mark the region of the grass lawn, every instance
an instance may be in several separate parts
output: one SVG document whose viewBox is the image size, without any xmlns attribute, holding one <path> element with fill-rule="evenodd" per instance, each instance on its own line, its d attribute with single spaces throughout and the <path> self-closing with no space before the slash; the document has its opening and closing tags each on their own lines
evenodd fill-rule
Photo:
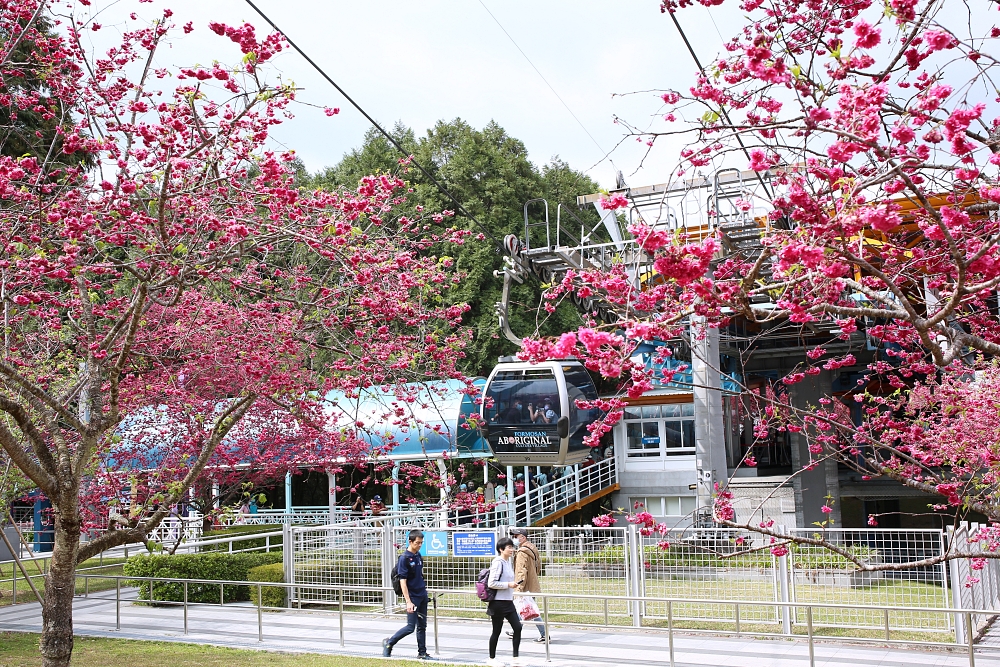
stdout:
<svg viewBox="0 0 1000 667">
<path fill-rule="evenodd" d="M 241 650 L 190 644 L 98 638 L 76 637 L 74 642 L 73 667 L 133 667 L 137 665 L 144 667 L 231 667 L 236 664 L 245 667 L 384 667 L 388 665 L 418 665 L 418 661 L 376 659 L 303 653 L 299 654 Z M 39 646 L 39 635 L 24 633 L 0 633 L 0 667 L 35 667 L 40 663 Z"/>
<path fill-rule="evenodd" d="M 0 606 L 10 605 L 12 601 L 12 570 L 17 569 L 17 602 L 21 603 L 35 601 L 34 594 L 15 564 L 11 562 L 0 565 Z M 122 575 L 122 565 L 126 559 L 105 557 L 101 565 L 101 559 L 97 558 L 86 561 L 78 567 L 78 573 L 83 573 L 114 575 Z M 44 564 L 41 560 L 31 561 L 22 561 L 40 594 L 44 595 L 44 580 L 40 572 L 47 571 L 47 558 Z M 92 579 L 89 584 L 89 590 L 83 578 L 77 578 L 76 593 L 82 595 L 87 589 L 91 592 L 114 589 L 116 583 L 112 580 Z"/>
</svg>

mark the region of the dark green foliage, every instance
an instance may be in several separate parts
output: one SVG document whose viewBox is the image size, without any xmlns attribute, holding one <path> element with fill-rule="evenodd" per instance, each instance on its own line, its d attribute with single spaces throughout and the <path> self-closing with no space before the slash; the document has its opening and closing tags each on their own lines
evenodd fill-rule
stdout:
<svg viewBox="0 0 1000 667">
<path fill-rule="evenodd" d="M 487 238 L 435 249 L 438 254 L 454 257 L 456 268 L 468 275 L 449 295 L 453 302 L 467 302 L 471 308 L 465 319 L 474 336 L 461 369 L 471 375 L 487 375 L 499 356 L 516 354 L 517 348 L 501 336 L 494 307 L 501 297 L 502 279 L 493 277 L 493 272 L 502 268 L 502 254 L 498 245 L 507 233 L 524 237 L 524 202 L 536 198 L 548 199 L 550 220 L 554 231 L 557 205 L 562 202 L 591 227 L 600 221 L 594 210 L 580 211 L 575 204 L 576 195 L 597 192 L 598 184 L 556 157 L 540 170 L 529 159 L 525 144 L 509 135 L 494 121 L 479 131 L 458 118 L 450 122 L 440 121 L 419 140 L 410 129 L 397 123 L 392 136 L 481 222 L 483 229 L 459 215 L 455 223 Z M 354 188 L 363 176 L 378 173 L 397 174 L 409 182 L 414 190 L 408 197 L 411 212 L 420 204 L 427 211 L 456 210 L 457 206 L 415 167 L 405 168 L 399 164 L 400 153 L 374 129 L 367 134 L 363 145 L 345 155 L 341 162 L 313 176 L 312 188 Z M 551 315 L 539 310 L 541 286 L 533 279 L 512 289 L 510 314 L 512 330 L 521 337 L 535 334 L 556 335 L 576 328 L 582 321 L 572 304 L 564 303 Z"/>
<path fill-rule="evenodd" d="M 261 587 L 259 597 L 255 586 L 252 591 L 252 597 L 256 605 L 268 607 L 283 608 L 286 604 L 286 589 L 282 587 Z M 280 583 L 284 581 L 283 563 L 268 564 L 252 568 L 248 571 L 247 580 L 261 582 L 276 582 Z"/>
<path fill-rule="evenodd" d="M 58 129 L 69 127 L 72 123 L 70 116 L 75 110 L 66 108 L 63 103 L 47 94 L 47 79 L 50 75 L 43 50 L 51 47 L 47 41 L 37 39 L 36 33 L 46 36 L 53 36 L 51 21 L 43 15 L 38 18 L 11 54 L 5 68 L 9 71 L 5 78 L 12 95 L 10 103 L 0 105 L 0 154 L 11 157 L 34 157 L 49 170 L 69 166 L 93 166 L 94 158 L 81 150 L 68 155 L 62 151 L 63 143 Z M 12 36 L 0 33 L 0 42 L 6 42 Z M 65 60 L 65 67 L 71 67 L 70 62 Z"/>
<path fill-rule="evenodd" d="M 217 553 L 166 555 L 147 555 L 131 557 L 125 564 L 123 570 L 125 576 L 240 581 L 247 581 L 249 570 L 259 566 L 282 562 L 282 552 L 267 553 Z M 158 583 L 143 581 L 139 583 L 139 600 L 168 601 L 183 601 L 183 583 Z M 220 599 L 220 586 L 208 584 L 188 584 L 188 602 L 218 603 Z M 249 586 L 224 586 L 224 602 L 246 601 L 251 600 Z M 152 583 L 152 599 L 149 591 Z"/>
</svg>

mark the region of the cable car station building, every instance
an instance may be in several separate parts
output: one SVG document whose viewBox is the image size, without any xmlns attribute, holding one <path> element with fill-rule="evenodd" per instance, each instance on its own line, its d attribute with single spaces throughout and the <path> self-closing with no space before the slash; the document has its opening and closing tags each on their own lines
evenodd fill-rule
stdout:
<svg viewBox="0 0 1000 667">
<path fill-rule="evenodd" d="M 863 527 L 868 513 L 919 512 L 927 505 L 919 494 L 893 482 L 864 481 L 832 460 L 805 472 L 801 466 L 810 459 L 806 439 L 798 434 L 772 432 L 755 438 L 750 391 L 764 392 L 806 359 L 805 351 L 821 344 L 834 353 L 854 352 L 856 366 L 820 373 L 786 389 L 796 406 L 816 405 L 821 397 L 831 396 L 847 414 L 856 409 L 852 394 L 866 389 L 864 368 L 883 353 L 860 329 L 844 342 L 840 330 L 778 321 L 765 327 L 737 317 L 722 331 L 690 322 L 684 339 L 666 342 L 673 350 L 669 363 L 687 368 L 630 403 L 622 419 L 596 454 L 613 458 L 615 478 L 612 508 L 634 508 L 638 502 L 659 520 L 677 526 L 710 522 L 713 488 L 729 484 L 740 521 L 762 504 L 766 516 L 790 527 L 806 527 L 831 517 L 838 527 Z M 589 225 L 562 203 L 553 211 L 543 199 L 524 204 L 524 238 L 507 237 L 503 300 L 497 306 L 502 332 L 512 341 L 520 344 L 507 319 L 507 296 L 511 283 L 532 280 L 553 284 L 568 270 L 607 269 L 614 263 L 624 264 L 637 284 L 654 277 L 651 260 L 626 230 L 633 222 L 699 237 L 718 234 L 725 251 L 755 258 L 764 250 L 760 239 L 770 211 L 762 207 L 746 209 L 746 202 L 769 202 L 759 191 L 768 186 L 768 175 L 731 169 L 681 182 L 628 189 L 622 182 L 612 195 L 623 195 L 631 202 L 624 216 L 599 208 L 600 194 L 578 196 L 578 208 L 594 206 L 601 222 Z M 495 407 L 483 411 L 487 440 L 500 462 L 515 466 L 573 465 L 588 456 L 581 444 L 587 420 L 597 417 L 574 409 L 569 395 L 588 397 L 593 386 L 582 380 L 580 363 L 567 360 L 537 365 L 501 362 L 488 379 L 485 393 L 493 399 Z M 578 309 L 611 325 L 615 319 L 597 297 L 573 297 Z M 647 367 L 654 362 L 655 346 L 643 343 L 634 353 Z M 749 450 L 757 462 L 756 468 L 736 468 Z M 827 497 L 832 498 L 832 516 L 819 512 Z M 898 519 L 911 528 L 924 527 L 916 518 Z M 776 306 L 763 300 L 750 306 L 765 311 Z"/>
</svg>

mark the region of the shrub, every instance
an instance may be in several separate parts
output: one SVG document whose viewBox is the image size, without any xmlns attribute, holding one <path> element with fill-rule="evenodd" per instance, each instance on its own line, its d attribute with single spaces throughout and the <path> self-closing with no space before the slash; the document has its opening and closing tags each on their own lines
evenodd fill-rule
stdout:
<svg viewBox="0 0 1000 667">
<path fill-rule="evenodd" d="M 260 594 L 258 598 L 256 587 L 251 591 L 255 604 L 267 607 L 285 607 L 287 589 L 279 587 L 265 587 L 260 588 Z M 279 562 L 267 565 L 263 565 L 252 568 L 247 572 L 247 581 L 270 582 L 284 582 L 283 564 Z"/>
<path fill-rule="evenodd" d="M 126 576 L 147 577 L 161 577 L 175 579 L 196 579 L 246 581 L 249 570 L 258 566 L 281 562 L 282 556 L 280 552 L 266 553 L 212 553 L 169 555 L 144 555 L 132 557 L 125 563 L 123 571 Z M 141 581 L 139 585 L 139 599 L 158 601 L 183 601 L 183 584 Z M 197 583 L 188 585 L 188 602 L 219 602 L 221 586 Z M 250 601 L 250 592 L 247 586 L 224 586 L 224 602 Z"/>
</svg>

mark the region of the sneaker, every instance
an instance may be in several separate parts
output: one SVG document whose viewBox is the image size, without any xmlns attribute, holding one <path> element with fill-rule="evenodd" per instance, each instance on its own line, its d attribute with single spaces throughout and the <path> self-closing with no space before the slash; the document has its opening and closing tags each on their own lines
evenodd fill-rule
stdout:
<svg viewBox="0 0 1000 667">
<path fill-rule="evenodd" d="M 544 637 L 539 637 L 534 640 L 533 639 L 534 643 L 538 643 L 543 644 L 546 642 L 546 638 L 543 636 Z M 551 644 L 551 637 L 549 637 L 549 641 Z"/>
<path fill-rule="evenodd" d="M 392 647 L 389 643 L 389 638 L 382 639 L 382 653 L 383 657 L 390 657 L 392 652 Z"/>
<path fill-rule="evenodd" d="M 504 662 L 496 658 L 489 658 L 486 662 L 487 667 L 506 667 Z"/>
<path fill-rule="evenodd" d="M 513 638 L 513 632 L 509 630 L 507 630 L 506 633 L 505 633 L 508 638 Z"/>
<path fill-rule="evenodd" d="M 425 653 L 421 654 L 418 654 L 418 660 L 431 661 L 435 661 L 436 659 L 429 654 Z"/>
</svg>

